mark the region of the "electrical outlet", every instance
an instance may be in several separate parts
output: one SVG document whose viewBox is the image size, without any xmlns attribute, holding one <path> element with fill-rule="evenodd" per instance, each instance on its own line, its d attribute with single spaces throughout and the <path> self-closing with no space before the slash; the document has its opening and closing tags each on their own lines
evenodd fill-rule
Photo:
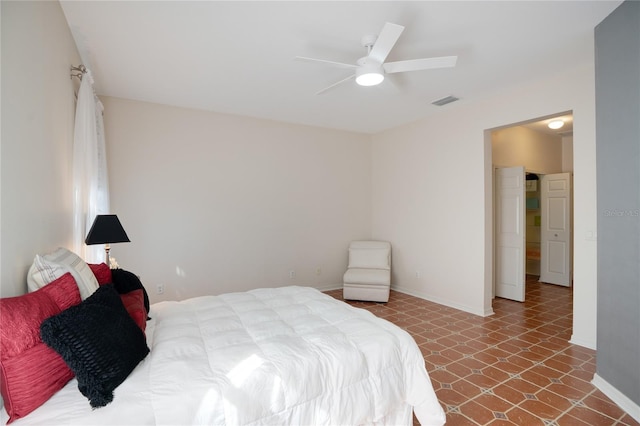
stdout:
<svg viewBox="0 0 640 426">
<path fill-rule="evenodd" d="M 316 275 L 321 275 L 322 271 L 320 267 L 316 268 Z"/>
<path fill-rule="evenodd" d="M 295 270 L 290 270 L 289 273 L 289 277 L 290 279 L 294 279 L 296 274 L 295 275 Z"/>
<path fill-rule="evenodd" d="M 163 294 L 164 292 L 164 284 L 158 284 L 157 287 L 157 294 Z"/>
<path fill-rule="evenodd" d="M 421 272 L 420 270 L 416 270 L 415 273 L 415 277 L 417 278 L 421 278 Z"/>
</svg>

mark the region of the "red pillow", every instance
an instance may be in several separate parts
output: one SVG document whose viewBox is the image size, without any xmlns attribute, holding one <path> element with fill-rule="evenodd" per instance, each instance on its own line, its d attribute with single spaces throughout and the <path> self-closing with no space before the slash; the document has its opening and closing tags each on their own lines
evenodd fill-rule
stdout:
<svg viewBox="0 0 640 426">
<path fill-rule="evenodd" d="M 0 299 L 0 383 L 0 392 L 4 400 L 4 404 L 9 417 L 8 423 L 25 416 L 41 405 L 75 376 L 59 354 L 42 342 L 40 335 L 40 325 L 45 319 L 81 302 L 78 286 L 70 272 L 34 292 L 20 296 Z"/>
<path fill-rule="evenodd" d="M 121 294 L 120 297 L 127 311 L 138 326 L 144 333 L 146 329 L 147 312 L 144 305 L 144 294 L 142 289 L 138 289 L 125 294 Z"/>
<path fill-rule="evenodd" d="M 112 276 L 110 267 L 104 263 L 98 264 L 88 264 L 88 265 L 97 279 L 99 285 L 103 285 L 112 282 Z"/>
</svg>

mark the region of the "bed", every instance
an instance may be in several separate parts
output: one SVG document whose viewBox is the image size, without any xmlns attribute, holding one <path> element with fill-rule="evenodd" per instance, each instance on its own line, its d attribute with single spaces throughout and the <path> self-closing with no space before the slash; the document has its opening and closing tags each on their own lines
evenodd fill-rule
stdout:
<svg viewBox="0 0 640 426">
<path fill-rule="evenodd" d="M 443 425 L 446 417 L 437 400 L 417 344 L 405 331 L 365 310 L 354 308 L 315 289 L 294 286 L 194 298 L 182 301 L 162 302 L 151 305 L 146 328 L 146 340 L 150 352 L 115 390 L 112 403 L 94 410 L 78 389 L 78 383 L 75 378 L 33 412 L 11 423 L 16 426 L 39 424 L 92 425 L 183 424 L 332 424 L 412 424 L 412 411 L 422 425 Z M 7 423 L 7 413 L 2 409 L 2 422 Z"/>
</svg>

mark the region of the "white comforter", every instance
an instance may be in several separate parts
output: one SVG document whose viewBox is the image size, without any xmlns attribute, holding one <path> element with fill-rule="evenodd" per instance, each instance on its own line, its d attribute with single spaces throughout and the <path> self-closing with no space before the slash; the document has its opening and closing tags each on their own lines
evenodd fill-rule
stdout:
<svg viewBox="0 0 640 426">
<path fill-rule="evenodd" d="M 446 417 L 437 400 L 424 366 L 424 360 L 414 340 L 404 331 L 364 310 L 356 309 L 314 289 L 301 287 L 285 287 L 213 296 L 205 296 L 177 302 L 161 302 L 152 306 L 147 332 L 151 353 L 115 391 L 114 401 L 107 406 L 92 411 L 87 400 L 79 393 L 75 379 L 37 410 L 12 424 L 100 424 L 109 425 L 162 424 L 174 425 L 197 424 L 289 424 L 293 425 L 336 424 L 411 423 L 411 406 L 422 425 L 443 425 Z M 3 409 L 3 422 L 8 419 Z"/>
</svg>

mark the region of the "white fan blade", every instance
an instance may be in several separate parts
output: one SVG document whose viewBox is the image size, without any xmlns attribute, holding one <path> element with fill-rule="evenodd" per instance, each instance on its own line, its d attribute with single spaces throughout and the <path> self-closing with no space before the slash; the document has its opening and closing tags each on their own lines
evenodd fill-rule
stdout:
<svg viewBox="0 0 640 426">
<path fill-rule="evenodd" d="M 337 86 L 354 78 L 355 76 L 355 74 L 352 75 L 333 84 L 317 92 L 316 95 L 320 95 Z"/>
<path fill-rule="evenodd" d="M 379 64 L 383 64 L 392 49 L 403 31 L 405 27 L 395 24 L 389 23 L 387 22 L 380 33 L 368 56 Z"/>
<path fill-rule="evenodd" d="M 383 64 L 384 71 L 387 73 L 394 73 L 412 71 L 441 68 L 454 67 L 457 61 L 457 56 L 448 56 L 446 57 L 439 57 L 418 59 L 393 62 Z"/>
<path fill-rule="evenodd" d="M 357 68 L 357 65 L 355 65 L 343 63 L 332 61 L 320 59 L 305 57 L 299 56 L 297 56 L 293 59 L 303 61 L 318 62 L 338 67 L 343 68 Z"/>
</svg>

